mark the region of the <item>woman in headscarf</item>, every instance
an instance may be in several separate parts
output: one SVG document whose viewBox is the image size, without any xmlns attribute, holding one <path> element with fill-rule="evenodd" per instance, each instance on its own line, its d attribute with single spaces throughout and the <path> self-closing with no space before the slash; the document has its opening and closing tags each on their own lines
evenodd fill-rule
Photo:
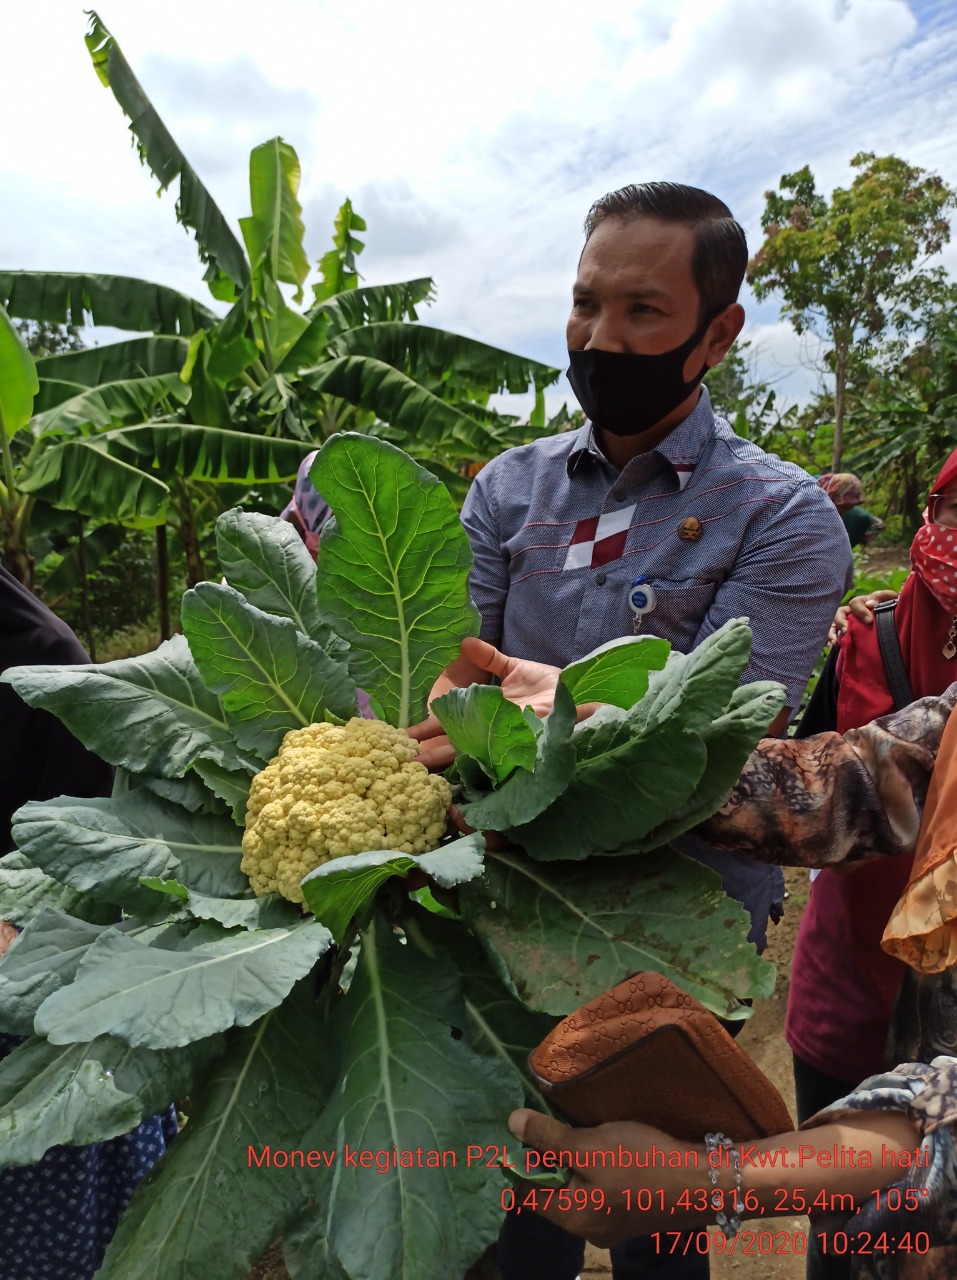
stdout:
<svg viewBox="0 0 957 1280">
<path fill-rule="evenodd" d="M 818 478 L 817 484 L 828 494 L 841 516 L 852 547 L 862 546 L 885 527 L 884 522 L 863 508 L 864 490 L 860 479 L 852 473 L 826 473 Z"/>
<path fill-rule="evenodd" d="M 300 464 L 292 497 L 279 516 L 297 530 L 314 561 L 318 560 L 320 534 L 324 526 L 333 515 L 331 508 L 312 483 L 308 475 L 319 451 L 315 450 L 305 456 Z M 357 692 L 357 712 L 365 718 L 374 718 L 368 694 L 360 688 Z"/>
<path fill-rule="evenodd" d="M 829 869 L 816 876 L 798 931 L 786 1021 L 786 1036 L 794 1055 L 799 1120 L 845 1094 L 855 1082 L 885 1067 L 888 1029 L 905 966 L 880 950 L 881 933 L 909 877 L 909 860 L 862 869 L 851 878 Z M 957 676 L 957 450 L 938 473 L 910 553 L 912 572 L 903 586 L 892 618 L 914 698 L 940 695 Z M 852 615 L 838 652 L 797 733 L 801 737 L 830 728 L 843 733 L 891 712 L 895 705 L 882 658 L 877 625 L 867 626 Z"/>
<path fill-rule="evenodd" d="M 309 478 L 309 472 L 319 451 L 315 450 L 305 456 L 300 464 L 292 497 L 280 516 L 296 528 L 313 558 L 317 560 L 320 532 L 332 514 L 331 509 Z"/>
</svg>

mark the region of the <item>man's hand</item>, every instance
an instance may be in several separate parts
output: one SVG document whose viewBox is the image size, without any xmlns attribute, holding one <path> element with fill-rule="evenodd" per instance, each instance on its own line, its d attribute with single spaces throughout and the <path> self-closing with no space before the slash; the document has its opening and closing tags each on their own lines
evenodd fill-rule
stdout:
<svg viewBox="0 0 957 1280">
<path fill-rule="evenodd" d="M 847 629 L 849 615 L 866 625 L 872 625 L 874 620 L 873 608 L 878 604 L 898 598 L 899 592 L 891 590 L 883 589 L 869 593 L 865 596 L 854 596 L 847 605 L 841 605 L 837 610 L 828 635 L 828 646 L 832 647 Z"/>
<path fill-rule="evenodd" d="M 19 935 L 18 930 L 12 925 L 4 921 L 0 920 L 0 956 L 2 956 L 11 944 L 16 940 Z"/>
<path fill-rule="evenodd" d="M 915 1122 L 899 1111 L 855 1112 L 842 1120 L 747 1142 L 739 1185 L 730 1165 L 722 1161 L 716 1168 L 717 1188 L 711 1188 L 711 1166 L 705 1145 L 683 1141 L 644 1124 L 620 1121 L 589 1128 L 569 1129 L 554 1119 L 523 1108 L 509 1116 L 509 1130 L 532 1151 L 568 1152 L 573 1171 L 567 1186 L 574 1209 L 560 1191 L 547 1199 L 542 1194 L 536 1211 L 554 1224 L 601 1247 L 610 1247 L 636 1236 L 704 1227 L 714 1222 L 713 1191 L 741 1194 L 740 1217 L 763 1218 L 792 1213 L 798 1196 L 806 1206 L 820 1193 L 847 1195 L 863 1203 L 875 1188 L 897 1180 L 902 1153 L 915 1151 L 922 1138 Z M 807 1151 L 829 1153 L 842 1145 L 857 1152 L 859 1159 L 836 1166 L 813 1159 L 807 1168 Z M 617 1150 L 619 1146 L 633 1154 L 631 1168 L 587 1155 Z M 536 1167 L 529 1150 L 521 1154 L 519 1169 L 531 1171 Z"/>
<path fill-rule="evenodd" d="M 704 1146 L 680 1141 L 643 1123 L 616 1122 L 585 1129 L 571 1129 L 552 1118 L 529 1110 L 514 1111 L 508 1121 L 511 1132 L 527 1146 L 537 1151 L 572 1151 L 573 1162 L 586 1167 L 575 1169 L 567 1185 L 575 1208 L 562 1207 L 563 1196 L 554 1195 L 539 1214 L 567 1232 L 583 1237 L 598 1247 L 608 1248 L 639 1235 L 658 1230 L 676 1230 L 675 1202 L 689 1184 L 689 1169 L 649 1168 L 605 1166 L 603 1159 L 574 1161 L 574 1154 L 617 1150 L 619 1144 L 630 1152 L 651 1152 L 655 1148 L 664 1160 L 675 1151 L 690 1153 L 687 1161 L 693 1171 L 696 1165 L 699 1173 L 690 1175 L 694 1185 L 709 1186 L 707 1153 Z M 699 1213 L 678 1214 L 677 1221 L 682 1228 L 713 1222 L 714 1213 L 706 1203 Z M 647 1187 L 652 1207 L 642 1213 L 636 1208 L 635 1193 Z M 588 1194 L 588 1208 L 578 1209 L 578 1201 Z M 527 1153 L 519 1157 L 521 1168 L 534 1167 L 526 1161 Z"/>
<path fill-rule="evenodd" d="M 466 687 L 473 683 L 487 683 L 490 676 L 498 677 L 505 697 L 523 707 L 530 706 L 537 715 L 543 716 L 550 710 L 561 668 L 527 660 L 508 657 L 489 643 L 469 636 L 462 642 L 460 659 L 449 667 L 433 688 L 429 701 L 455 687 Z M 454 759 L 454 750 L 435 716 L 431 714 L 426 720 L 408 729 L 409 735 L 422 744 L 417 760 L 433 771 L 444 770 Z"/>
</svg>

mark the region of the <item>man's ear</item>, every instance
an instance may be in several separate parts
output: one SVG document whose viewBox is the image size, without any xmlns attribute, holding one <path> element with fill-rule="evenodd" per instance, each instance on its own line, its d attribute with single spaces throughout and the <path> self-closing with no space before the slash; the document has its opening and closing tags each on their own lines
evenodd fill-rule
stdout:
<svg viewBox="0 0 957 1280">
<path fill-rule="evenodd" d="M 743 328 L 745 317 L 744 309 L 739 303 L 733 303 L 724 309 L 715 319 L 709 329 L 708 342 L 705 354 L 705 361 L 709 367 L 714 367 L 722 361 Z"/>
</svg>

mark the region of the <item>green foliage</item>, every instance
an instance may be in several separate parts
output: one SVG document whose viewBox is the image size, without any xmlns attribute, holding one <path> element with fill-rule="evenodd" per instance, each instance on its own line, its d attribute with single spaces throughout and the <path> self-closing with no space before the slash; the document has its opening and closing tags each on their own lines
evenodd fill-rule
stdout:
<svg viewBox="0 0 957 1280">
<path fill-rule="evenodd" d="M 258 1157 L 267 1149 L 282 1151 L 299 1148 L 307 1118 L 321 1112 L 333 1083 L 324 1043 L 325 1027 L 316 1014 L 309 983 L 302 983 L 285 1002 L 253 1025 L 227 1034 L 226 1051 L 203 1077 L 201 1090 L 194 1090 L 188 1125 L 168 1154 L 138 1188 L 110 1246 L 100 1274 L 106 1280 L 166 1280 L 197 1276 L 240 1277 L 306 1201 L 309 1176 L 295 1167 L 282 1169 L 276 1176 L 249 1159 L 250 1148 Z"/>
<path fill-rule="evenodd" d="M 493 1146 L 502 1142 L 502 1118 L 521 1101 L 521 1090 L 510 1067 L 478 1053 L 454 1034 L 465 1022 L 461 977 L 453 963 L 441 957 L 424 957 L 381 926 L 366 932 L 351 992 L 330 1020 L 330 1030 L 340 1048 L 340 1076 L 328 1108 L 307 1136 L 311 1147 L 333 1149 L 349 1136 L 371 1150 L 424 1150 L 463 1152 L 468 1145 Z M 482 1167 L 398 1168 L 370 1198 L 367 1175 L 354 1169 L 328 1170 L 322 1179 L 326 1212 L 313 1217 L 348 1274 L 414 1280 L 426 1275 L 461 1275 L 498 1231 L 500 1173 L 482 1162 Z M 421 1084 L 433 1075 L 440 1063 L 440 1086 L 424 1091 Z"/>
<path fill-rule="evenodd" d="M 218 556 L 227 579 L 251 604 L 267 613 L 292 620 L 299 632 L 326 645 L 330 628 L 321 622 L 316 595 L 316 566 L 292 525 L 281 525 L 271 518 L 234 510 L 226 513 L 218 520 L 216 528 Z"/>
<path fill-rule="evenodd" d="M 104 1036 L 83 1044 L 56 1045 L 40 1037 L 32 1037 L 0 1063 L 0 1165 L 32 1164 L 54 1145 L 102 1140 L 111 1129 L 117 1137 L 162 1108 L 170 1097 L 184 1098 L 194 1086 L 206 1062 L 222 1053 L 222 1037 L 214 1036 L 196 1042 L 184 1053 L 135 1049 L 116 1037 Z M 15 1143 L 11 1141 L 15 1129 L 21 1130 Z"/>
<path fill-rule="evenodd" d="M 77 537 L 78 519 L 67 515 L 46 536 L 39 534 L 35 508 L 32 523 L 31 546 L 37 556 L 36 577 L 42 585 L 44 602 L 80 636 L 85 632 L 82 591 L 85 568 L 89 617 L 94 631 L 93 647 L 97 653 L 112 636 L 124 629 L 145 625 L 154 629 L 143 648 L 148 649 L 155 645 L 155 615 L 156 601 L 154 535 L 152 531 L 127 529 L 107 523 L 84 531 L 82 565 Z"/>
<path fill-rule="evenodd" d="M 302 286 L 310 268 L 302 245 L 304 230 L 298 198 L 300 168 L 294 149 L 277 137 L 255 148 L 250 157 L 250 190 L 252 215 L 240 221 L 253 274 L 261 293 L 267 281 L 296 285 L 295 301 L 301 302 L 303 294 Z"/>
<path fill-rule="evenodd" d="M 465 819 L 480 828 L 504 831 L 536 860 L 577 859 L 624 848 L 630 853 L 659 847 L 721 806 L 751 750 L 783 704 L 784 689 L 769 682 L 736 687 L 750 654 L 751 634 L 745 619 L 726 624 L 687 655 L 661 652 L 661 642 L 620 642 L 605 646 L 566 672 L 563 679 L 581 702 L 610 701 L 573 733 L 575 720 L 560 692 L 549 721 L 561 716 L 563 731 L 541 734 L 529 745 L 529 762 L 514 771 L 497 791 L 486 752 L 476 760 L 482 771 L 460 772 L 466 785 Z M 462 695 L 435 700 L 434 708 L 454 746 L 468 759 L 476 759 L 475 730 L 486 730 L 486 716 L 471 722 L 449 711 L 465 702 Z M 492 738 L 493 750 L 502 750 L 510 739 Z M 636 665 L 630 673 L 622 661 L 633 653 Z"/>
<path fill-rule="evenodd" d="M 560 798 L 573 777 L 576 763 L 576 750 L 572 738 L 576 720 L 575 702 L 563 683 L 558 684 L 552 709 L 542 724 L 528 712 L 526 718 L 536 733 L 536 752 L 533 768 L 516 768 L 492 790 L 488 790 L 487 773 L 499 774 L 501 769 L 493 762 L 488 769 L 469 767 L 473 759 L 467 752 L 472 733 L 463 733 L 455 718 L 445 714 L 445 698 L 436 698 L 432 706 L 455 746 L 460 733 L 465 750 L 456 762 L 456 768 L 465 786 L 465 797 L 469 802 L 463 809 L 466 820 L 481 830 L 521 831 Z"/>
<path fill-rule="evenodd" d="M 500 687 L 485 685 L 473 685 L 466 689 L 455 689 L 435 700 L 433 709 L 456 748 L 459 776 L 464 778 L 473 763 L 492 785 L 503 783 L 518 768 L 530 773 L 534 770 L 541 727 L 530 722 L 518 705 L 506 699 Z"/>
<path fill-rule="evenodd" d="M 219 413 L 230 420 L 212 422 L 207 414 L 198 425 L 231 425 L 317 442 L 340 429 L 369 430 L 387 423 L 410 452 L 429 452 L 436 463 L 491 456 L 502 444 L 501 436 L 478 419 L 452 409 L 452 402 L 482 406 L 497 390 L 524 391 L 532 382 L 538 394 L 559 376 L 555 370 L 455 335 L 418 329 L 403 322 L 416 319 L 415 305 L 432 298 L 431 280 L 360 288 L 356 259 L 365 245 L 355 234 L 367 227 L 347 199 L 336 216 L 332 249 L 318 262 L 320 280 L 312 286 L 314 307 L 304 316 L 287 305 L 278 285 L 292 284 L 299 303 L 308 274 L 298 193 L 301 169 L 294 149 L 277 137 L 254 149 L 250 158 L 250 215 L 240 220 L 248 260 L 197 174 L 190 168 L 130 69 L 111 34 L 93 12 L 87 42 L 99 78 L 110 88 L 128 118 L 142 158 L 164 188 L 176 177 L 181 181 L 176 216 L 194 233 L 213 296 L 235 303 L 228 316 L 210 332 L 208 357 L 187 362 L 182 374 L 193 390 L 193 398 L 208 401 L 214 386 L 220 390 Z M 527 426 L 535 435 L 542 423 Z"/>
<path fill-rule="evenodd" d="M 246 885 L 237 865 L 240 849 L 241 832 L 230 819 L 214 814 L 185 812 L 180 804 L 170 803 L 139 788 L 129 794 L 82 801 L 70 798 L 28 803 L 18 811 L 14 840 L 31 864 L 67 887 L 124 908 L 149 902 L 139 883 L 145 877 L 184 879 L 201 891 L 230 897 L 243 891 Z"/>
<path fill-rule="evenodd" d="M 313 285 L 314 304 L 318 305 L 335 296 L 356 289 L 360 278 L 356 264 L 356 257 L 364 249 L 364 243 L 353 236 L 353 231 L 365 232 L 368 228 L 365 222 L 353 209 L 351 202 L 348 198 L 339 209 L 335 221 L 332 248 L 320 259 L 319 267 L 321 282 Z"/>
<path fill-rule="evenodd" d="M 670 650 L 668 644 L 657 637 L 626 637 L 608 642 L 577 662 L 565 668 L 559 679 L 578 705 L 594 702 L 607 703 L 620 708 L 630 708 L 644 697 L 653 671 L 660 671 L 666 664 Z"/>
<path fill-rule="evenodd" d="M 874 572 L 869 569 L 866 554 L 855 553 L 855 577 L 853 587 L 846 593 L 844 604 L 857 595 L 866 596 L 875 591 L 884 590 L 899 591 L 909 573 L 908 569 L 903 567 L 883 572 Z"/>
<path fill-rule="evenodd" d="M 505 973 L 522 1001 L 534 1010 L 564 1016 L 621 981 L 621 975 L 647 969 L 662 973 L 722 1016 L 737 1018 L 749 1016 L 740 999 L 771 994 L 774 973 L 745 941 L 748 915 L 740 905 L 728 902 L 716 873 L 670 849 L 638 859 L 596 859 L 586 864 L 550 863 L 546 875 L 542 866 L 513 853 L 486 853 L 486 875 L 464 887 L 460 897 L 466 921 L 481 939 L 497 970 Z"/>
<path fill-rule="evenodd" d="M 747 942 L 747 915 L 725 897 L 715 874 L 660 845 L 717 807 L 784 696 L 777 686 L 736 687 L 750 650 L 747 623 L 730 623 L 687 658 L 648 638 L 609 646 L 568 670 L 545 720 L 506 706 L 490 688 L 453 699 L 455 731 L 469 750 L 459 768 L 480 791 L 468 814 L 497 808 L 500 825 L 528 847 L 490 853 L 481 834 L 449 837 L 425 855 L 375 849 L 325 862 L 302 886 L 312 917 L 276 896 L 254 897 L 241 865 L 239 818 L 253 773 L 286 732 L 312 719 L 348 715 L 356 692 L 345 665 L 397 720 L 422 714 L 426 694 L 476 619 L 467 598 L 468 553 L 450 496 L 413 460 L 381 439 L 343 435 L 323 446 L 315 472 L 335 511 L 316 568 L 284 524 L 234 511 L 220 520 L 219 546 L 234 581 L 187 591 L 183 607 L 185 632 L 146 657 L 84 667 L 17 667 L 2 676 L 32 705 L 47 708 L 121 771 L 110 799 L 61 798 L 24 805 L 13 821 L 19 853 L 0 864 L 0 904 L 23 892 L 23 934 L 0 961 L 0 1016 L 32 1038 L 0 1066 L 0 1134 L 6 1163 L 32 1163 L 48 1145 L 109 1138 L 188 1089 L 192 1103 L 186 1132 L 136 1192 L 105 1260 L 104 1276 L 183 1280 L 197 1272 L 237 1278 L 277 1233 L 288 1232 L 293 1271 L 382 1279 L 461 1275 L 495 1237 L 500 1219 L 500 1170 L 464 1159 L 467 1148 L 503 1145 L 507 1112 L 533 1093 L 523 1058 L 545 1028 L 543 1013 L 565 1012 L 641 966 L 666 973 L 722 1014 L 745 1016 L 742 1000 L 767 993 L 774 974 Z M 257 1167 L 273 1150 L 328 1153 L 274 1177 Z M 618 701 L 576 731 L 576 698 L 608 696 Z M 380 1170 L 344 1160 L 349 1148 L 398 1154 Z M 439 1168 L 417 1162 L 416 1149 L 456 1154 Z M 591 801 L 593 833 L 568 811 Z"/>
<path fill-rule="evenodd" d="M 184 595 L 182 610 L 183 627 L 192 655 L 208 689 L 221 696 L 226 716 L 239 746 L 266 761 L 275 754 L 289 726 L 304 727 L 330 717 L 345 719 L 355 712 L 356 690 L 346 667 L 329 656 L 321 645 L 303 635 L 292 622 L 254 608 L 232 587 L 206 582 Z"/>
<path fill-rule="evenodd" d="M 842 470 L 844 403 L 852 345 L 870 342 L 888 329 L 906 332 L 940 287 L 944 268 L 929 268 L 925 260 L 937 255 L 950 238 L 947 211 L 957 205 L 957 194 L 939 178 L 894 156 L 878 157 L 871 153 L 858 153 L 850 162 L 857 172 L 849 188 L 835 188 L 829 203 L 817 190 L 809 166 L 781 177 L 779 190 L 766 193 L 762 224 L 766 238 L 748 268 L 748 277 L 759 300 L 775 292 L 783 297 L 782 312 L 800 334 L 808 329 L 825 338 L 833 348 L 831 366 L 835 380 L 835 435 L 831 471 Z"/>
<path fill-rule="evenodd" d="M 900 344 L 889 345 L 881 358 L 860 371 L 846 421 L 853 432 L 854 448 L 847 463 L 872 489 L 880 485 L 887 495 L 886 514 L 901 516 L 901 534 L 909 539 L 918 527 L 928 491 L 943 462 L 957 446 L 957 331 L 949 314 L 935 317 L 922 341 L 906 349 Z"/>
<path fill-rule="evenodd" d="M 80 327 L 87 323 L 130 331 L 186 336 L 216 323 L 217 314 L 191 298 L 165 286 L 129 277 L 105 274 L 49 272 L 0 271 L 0 302 L 12 316 L 53 324 Z"/>
<path fill-rule="evenodd" d="M 726 418 L 736 433 L 743 438 L 759 441 L 763 447 L 778 451 L 771 438 L 782 432 L 793 417 L 793 411 L 780 412 L 776 407 L 777 394 L 767 383 L 755 377 L 747 356 L 751 343 L 747 341 L 738 341 L 719 364 L 709 369 L 704 379 L 716 412 Z"/>
<path fill-rule="evenodd" d="M 332 859 L 309 874 L 302 883 L 306 903 L 330 930 L 337 941 L 341 941 L 352 919 L 362 915 L 380 887 L 394 877 L 405 878 L 416 868 L 443 889 L 450 889 L 474 879 L 483 872 L 484 839 L 477 832 L 446 844 L 436 851 L 415 855 L 386 851 L 369 852 Z"/>
<path fill-rule="evenodd" d="M 85 39 L 99 80 L 111 90 L 130 122 L 130 130 L 136 142 L 140 158 L 160 181 L 162 191 L 178 178 L 180 184 L 176 207 L 177 219 L 194 233 L 202 262 L 208 264 L 206 280 L 215 298 L 230 301 L 249 279 L 249 269 L 239 244 L 212 198 L 182 154 L 145 94 L 115 41 L 96 13 L 90 10 L 89 28 Z"/>
<path fill-rule="evenodd" d="M 462 636 L 477 633 L 479 620 L 467 591 L 467 575 L 472 559 L 468 539 L 446 490 L 422 468 L 410 468 L 408 458 L 388 443 L 344 435 L 325 444 L 310 472 L 310 478 L 331 504 L 337 518 L 322 531 L 318 597 L 320 613 L 350 646 L 350 668 L 358 684 L 374 691 L 385 719 L 402 728 L 422 720 L 435 677 L 456 657 Z"/>
<path fill-rule="evenodd" d="M 22 341 L 32 355 L 37 359 L 53 358 L 83 350 L 85 346 L 78 328 L 72 324 L 64 325 L 54 324 L 46 321 L 18 320 L 15 327 Z"/>
<path fill-rule="evenodd" d="M 279 285 L 293 285 L 295 302 L 301 304 L 309 271 L 299 199 L 300 165 L 294 149 L 278 137 L 256 146 L 250 156 L 250 214 L 239 220 L 246 251 L 147 97 L 115 40 L 94 11 L 85 40 L 97 75 L 127 116 L 141 162 L 155 175 L 161 192 L 177 181 L 176 219 L 194 235 L 213 298 L 233 304 L 225 319 L 183 294 L 147 281 L 103 274 L 0 272 L 0 304 L 52 335 L 51 326 L 91 323 L 153 334 L 87 351 L 63 351 L 64 341 L 47 344 L 32 407 L 32 440 L 5 449 L 0 506 L 5 561 L 23 582 L 33 585 L 35 549 L 29 527 L 37 499 L 98 523 L 171 526 L 178 536 L 169 543 L 190 587 L 206 577 L 214 518 L 232 502 L 248 500 L 249 487 L 290 482 L 309 447 L 344 429 L 383 434 L 422 459 L 463 497 L 465 463 L 489 458 L 505 445 L 534 437 L 544 429 L 543 388 L 557 379 L 559 371 L 456 335 L 415 327 L 416 307 L 434 296 L 428 279 L 360 288 L 356 262 L 366 224 L 346 200 L 336 217 L 332 249 L 320 259 L 311 310 L 303 314 L 287 304 Z M 486 410 L 489 396 L 503 390 L 522 391 L 534 386 L 537 407 L 527 425 Z M 83 629 L 92 648 L 98 623 L 91 608 L 88 563 L 78 565 Z M 170 587 L 162 560 L 157 568 L 162 636 Z M 16 432 L 31 418 L 30 406 L 21 394 Z"/>
<path fill-rule="evenodd" d="M 289 928 L 229 931 L 214 922 L 201 923 L 182 938 L 173 933 L 168 947 L 154 939 L 144 941 L 112 928 L 94 940 L 72 984 L 48 996 L 37 1011 L 34 1027 L 53 1044 L 84 1043 L 92 1036 L 113 1034 L 132 1046 L 159 1049 L 177 1048 L 233 1026 L 247 1026 L 280 1004 L 331 944 L 331 934 L 316 921 L 304 922 Z M 157 1019 L 156 1009 L 175 1008 L 176 1018 Z"/>
<path fill-rule="evenodd" d="M 0 307 L 0 432 L 2 432 L 5 452 L 7 447 L 6 442 L 25 426 L 31 417 L 33 401 L 38 389 L 38 379 L 34 360 L 21 341 L 6 312 Z"/>
<path fill-rule="evenodd" d="M 243 766 L 244 758 L 234 741 L 220 700 L 204 686 L 184 637 L 176 636 L 149 654 L 96 667 L 21 666 L 3 673 L 2 681 L 10 684 L 29 705 L 54 712 L 85 745 L 112 764 L 136 774 L 180 778 L 200 756 L 231 769 Z"/>
</svg>

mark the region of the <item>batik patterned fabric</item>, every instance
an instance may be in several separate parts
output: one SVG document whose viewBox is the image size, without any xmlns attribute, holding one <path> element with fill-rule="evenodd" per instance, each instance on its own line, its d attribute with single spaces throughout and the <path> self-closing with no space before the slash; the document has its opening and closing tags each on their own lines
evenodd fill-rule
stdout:
<svg viewBox="0 0 957 1280">
<path fill-rule="evenodd" d="M 162 1155 L 177 1131 L 175 1113 L 172 1107 L 164 1115 L 151 1118 L 120 1137 L 90 1146 L 53 1148 L 35 1165 L 0 1170 L 0 1276 L 10 1280 L 89 1280 L 101 1264 L 105 1250 L 138 1183 Z M 0 1061 L 21 1042 L 20 1038 L 0 1033 Z"/>
<path fill-rule="evenodd" d="M 843 504 L 859 504 L 864 502 L 864 492 L 862 483 L 858 477 L 852 473 L 827 473 L 818 477 L 818 484 L 836 505 Z"/>
<path fill-rule="evenodd" d="M 823 733 L 803 740 L 763 740 L 753 752 L 727 806 L 701 828 L 711 842 L 762 857 L 770 849 L 784 864 L 818 866 L 913 853 L 919 837 L 929 785 L 935 769 L 952 774 L 957 764 L 951 720 L 957 697 L 957 682 L 938 698 L 923 698 L 903 710 L 843 734 Z M 920 1133 L 919 1157 L 909 1162 L 893 1185 L 903 1193 L 912 1188 L 912 1210 L 898 1208 L 908 1198 L 871 1197 L 848 1219 L 831 1218 L 825 1229 L 845 1233 L 849 1280 L 951 1280 L 957 1273 L 957 1056 L 957 968 L 930 975 L 914 975 L 899 1000 L 894 1029 L 894 1054 L 904 1065 L 866 1080 L 847 1096 L 805 1122 L 803 1130 L 834 1122 L 860 1111 L 897 1111 L 905 1113 Z M 931 1248 L 922 1254 L 914 1247 L 917 1232 L 926 1232 Z M 895 1240 L 907 1247 L 892 1253 Z"/>
<path fill-rule="evenodd" d="M 880 1197 L 869 1197 L 854 1216 L 828 1224 L 828 1230 L 846 1233 L 850 1280 L 952 1280 L 957 1273 L 957 1080 L 957 1057 L 940 1055 L 927 1064 L 906 1063 L 887 1073 L 869 1078 L 854 1091 L 807 1121 L 802 1130 L 837 1122 L 861 1112 L 902 1111 L 916 1127 L 921 1138 L 910 1166 L 902 1169 L 902 1177 L 883 1189 Z M 924 1240 L 916 1237 L 925 1232 L 931 1248 L 924 1253 Z M 890 1185 L 900 1191 L 901 1198 L 887 1195 Z M 957 1025 L 957 1005 L 952 1008 L 952 1021 Z"/>
<path fill-rule="evenodd" d="M 920 830 L 923 808 L 940 743 L 957 699 L 956 682 L 939 697 L 922 698 L 902 710 L 845 733 L 822 733 L 806 739 L 764 739 L 748 759 L 725 807 L 695 830 L 716 846 L 785 865 L 823 867 L 870 858 L 913 855 Z"/>
</svg>

